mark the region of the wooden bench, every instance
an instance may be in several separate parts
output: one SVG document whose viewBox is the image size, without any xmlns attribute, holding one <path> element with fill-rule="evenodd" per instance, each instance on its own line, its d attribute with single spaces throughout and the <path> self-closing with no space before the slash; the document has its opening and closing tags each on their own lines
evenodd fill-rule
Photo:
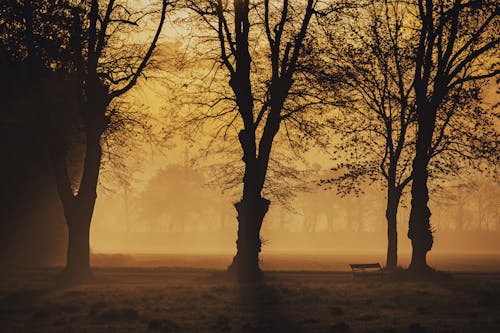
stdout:
<svg viewBox="0 0 500 333">
<path fill-rule="evenodd" d="M 350 264 L 353 274 L 354 277 L 364 277 L 376 275 L 376 276 L 380 275 L 380 277 L 383 277 L 383 270 L 380 264 L 378 263 L 368 263 L 366 264 Z"/>
</svg>

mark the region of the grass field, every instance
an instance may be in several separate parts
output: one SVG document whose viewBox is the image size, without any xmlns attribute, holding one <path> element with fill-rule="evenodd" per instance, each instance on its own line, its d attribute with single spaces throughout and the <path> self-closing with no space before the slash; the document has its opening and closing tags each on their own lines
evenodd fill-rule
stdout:
<svg viewBox="0 0 500 333">
<path fill-rule="evenodd" d="M 220 268 L 187 268 L 194 259 L 181 260 L 179 255 L 178 260 L 187 264 L 177 268 L 125 267 L 99 267 L 94 270 L 95 281 L 85 286 L 69 288 L 57 288 L 53 282 L 57 268 L 30 269 L 14 274 L 3 274 L 0 279 L 0 332 L 220 332 L 442 332 L 500 332 L 500 274 L 496 272 L 452 272 L 452 278 L 436 282 L 403 281 L 386 276 L 382 278 L 354 279 L 348 271 L 304 270 L 267 271 L 262 285 L 239 285 L 225 275 Z"/>
</svg>

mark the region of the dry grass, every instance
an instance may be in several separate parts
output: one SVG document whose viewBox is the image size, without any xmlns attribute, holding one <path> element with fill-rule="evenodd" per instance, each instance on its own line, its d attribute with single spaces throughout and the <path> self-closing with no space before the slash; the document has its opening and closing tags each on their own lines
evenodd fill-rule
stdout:
<svg viewBox="0 0 500 333">
<path fill-rule="evenodd" d="M 52 280 L 57 271 L 49 269 L 32 270 L 16 275 L 3 276 L 0 281 L 0 332 L 242 332 L 441 332 L 500 332 L 500 274 L 454 274 L 453 279 L 439 282 L 406 282 L 375 278 L 355 281 L 350 274 L 338 272 L 268 272 L 263 285 L 256 286 L 236 284 L 220 271 L 192 269 L 100 268 L 95 270 L 95 282 L 82 287 L 61 289 L 54 288 Z"/>
</svg>

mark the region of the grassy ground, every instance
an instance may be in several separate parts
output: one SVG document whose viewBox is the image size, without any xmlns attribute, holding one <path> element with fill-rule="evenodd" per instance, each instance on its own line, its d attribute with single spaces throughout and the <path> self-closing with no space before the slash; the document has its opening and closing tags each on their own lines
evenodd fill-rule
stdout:
<svg viewBox="0 0 500 333">
<path fill-rule="evenodd" d="M 403 282 L 385 278 L 353 279 L 351 274 L 344 272 L 268 272 L 263 284 L 258 286 L 240 285 L 227 278 L 221 271 L 183 268 L 97 268 L 95 272 L 95 281 L 87 286 L 68 288 L 55 288 L 53 282 L 57 269 L 43 269 L 26 271 L 22 274 L 4 275 L 0 278 L 0 332 L 255 332 L 482 332 L 500 332 L 500 275 L 484 273 L 455 273 L 452 280 L 437 282 Z"/>
</svg>

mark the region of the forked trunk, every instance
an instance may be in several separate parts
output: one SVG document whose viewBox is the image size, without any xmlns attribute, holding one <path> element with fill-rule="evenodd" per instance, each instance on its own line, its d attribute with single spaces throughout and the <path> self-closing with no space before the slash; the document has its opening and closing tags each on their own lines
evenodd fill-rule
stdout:
<svg viewBox="0 0 500 333">
<path fill-rule="evenodd" d="M 58 186 L 62 200 L 66 221 L 68 228 L 68 244 L 66 266 L 62 273 L 61 277 L 64 282 L 73 283 L 80 283 L 88 281 L 91 278 L 89 232 L 97 196 L 96 192 L 101 161 L 100 131 L 95 130 L 87 132 L 86 148 L 83 171 L 78 194 L 74 195 L 70 193 L 69 183 L 64 186 L 65 182 L 63 178 L 70 180 L 59 168 L 58 176 L 60 177 Z M 62 164 L 66 157 L 60 160 Z"/>
<path fill-rule="evenodd" d="M 259 153 L 256 157 L 255 131 L 247 129 L 240 131 L 239 138 L 243 153 L 242 159 L 245 163 L 245 170 L 243 180 L 243 193 L 242 200 L 234 205 L 238 214 L 237 218 L 238 222 L 237 252 L 228 270 L 234 273 L 240 281 L 245 281 L 250 282 L 258 280 L 261 275 L 259 264 L 259 254 L 261 250 L 261 245 L 260 232 L 264 217 L 269 209 L 270 201 L 261 196 L 266 176 L 273 139 L 279 128 L 279 113 L 272 107 L 265 126 L 263 135 L 259 144 Z M 244 103 L 240 105 L 247 106 L 249 105 Z"/>
</svg>

